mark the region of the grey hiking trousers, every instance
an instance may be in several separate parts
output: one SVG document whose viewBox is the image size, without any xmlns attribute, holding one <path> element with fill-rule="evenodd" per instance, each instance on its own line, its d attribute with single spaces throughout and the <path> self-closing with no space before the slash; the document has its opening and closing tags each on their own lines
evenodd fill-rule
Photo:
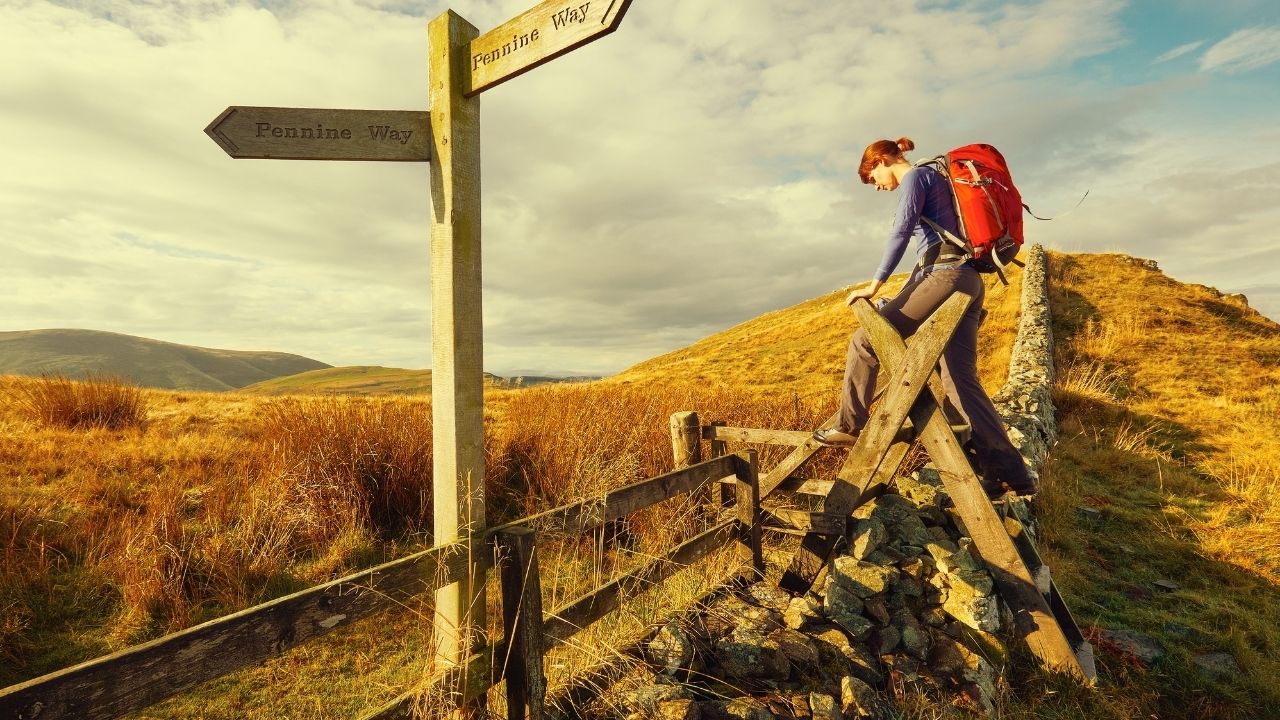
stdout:
<svg viewBox="0 0 1280 720">
<path fill-rule="evenodd" d="M 967 265 L 924 272 L 917 268 L 903 289 L 878 311 L 905 338 L 913 335 L 922 323 L 956 291 L 974 297 L 940 358 L 941 374 L 947 397 L 971 428 L 972 445 L 977 454 L 984 480 L 989 483 L 1007 482 L 1013 489 L 1022 492 L 1034 492 L 1021 456 L 1012 445 L 991 400 L 979 382 L 977 368 L 978 329 L 984 315 L 985 288 L 979 273 Z M 858 430 L 866 424 L 880 364 L 863 329 L 853 332 L 849 345 L 841 399 L 840 429 L 847 432 Z"/>
</svg>

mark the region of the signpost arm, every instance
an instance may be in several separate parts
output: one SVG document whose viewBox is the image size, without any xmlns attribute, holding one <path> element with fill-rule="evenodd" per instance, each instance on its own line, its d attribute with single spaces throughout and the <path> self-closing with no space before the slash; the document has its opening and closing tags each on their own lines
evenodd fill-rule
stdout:
<svg viewBox="0 0 1280 720">
<path fill-rule="evenodd" d="M 431 211 L 434 528 L 436 544 L 476 537 L 485 525 L 484 488 L 481 275 L 481 186 L 479 97 L 464 98 L 463 91 L 469 81 L 468 52 L 477 28 L 450 10 L 429 22 L 431 156 L 437 161 L 431 176 Z M 437 591 L 435 616 L 436 658 L 444 668 L 461 663 L 469 654 L 485 624 L 483 548 L 472 546 L 471 569 L 466 579 Z"/>
</svg>

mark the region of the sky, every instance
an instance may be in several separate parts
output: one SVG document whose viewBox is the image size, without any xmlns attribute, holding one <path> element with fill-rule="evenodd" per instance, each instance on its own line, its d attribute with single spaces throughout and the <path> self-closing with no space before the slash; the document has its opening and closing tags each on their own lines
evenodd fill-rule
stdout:
<svg viewBox="0 0 1280 720">
<path fill-rule="evenodd" d="M 1023 2 L 831 0 L 634 0 L 618 31 L 481 94 L 484 369 L 499 374 L 609 374 L 763 314 L 869 279 L 880 259 L 897 197 L 860 184 L 855 171 L 864 146 L 880 138 L 912 137 L 918 160 L 970 142 L 989 142 L 1004 151 L 1024 199 L 1051 223 L 1027 219 L 1027 241 L 1068 252 L 1120 252 L 1155 260 L 1173 278 L 1246 295 L 1254 308 L 1280 320 L 1280 278 L 1275 251 L 1280 217 L 1280 4 L 1270 0 L 1029 0 Z M 484 33 L 534 4 L 526 0 L 414 2 L 403 0 L 145 0 L 0 1 L 0 330 L 83 327 L 206 347 L 292 352 L 337 365 L 430 366 L 429 163 L 232 160 L 202 130 L 229 105 L 427 110 L 427 22 L 449 7 Z"/>
</svg>

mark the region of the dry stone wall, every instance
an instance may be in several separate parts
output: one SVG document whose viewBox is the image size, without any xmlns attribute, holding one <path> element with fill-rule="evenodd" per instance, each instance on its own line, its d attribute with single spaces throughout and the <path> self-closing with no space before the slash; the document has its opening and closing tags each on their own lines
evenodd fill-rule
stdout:
<svg viewBox="0 0 1280 720">
<path fill-rule="evenodd" d="M 1023 280 L 1019 326 L 1011 358 L 1006 384 L 992 399 L 1003 418 L 1011 440 L 1023 455 L 1033 474 L 1037 476 L 1048 452 L 1056 440 L 1056 425 L 1051 390 L 1054 379 L 1053 342 L 1047 283 L 1048 267 L 1047 255 L 1041 244 L 1029 247 Z"/>
<path fill-rule="evenodd" d="M 908 691 L 934 697 L 943 717 L 994 716 L 1013 631 L 1012 615 L 997 593 L 991 575 L 982 564 L 935 468 L 927 464 L 855 511 L 849 536 L 810 593 L 795 598 L 770 583 L 759 583 L 713 604 L 694 620 L 664 625 L 647 648 L 649 664 L 656 672 L 650 685 L 613 692 L 608 715 L 669 720 L 778 719 L 832 720 L 895 716 L 895 699 Z M 1006 384 L 994 399 L 1012 439 L 1037 474 L 1056 436 L 1051 391 L 1054 370 L 1047 288 L 1047 257 L 1041 245 L 1029 248 L 1021 300 L 1021 317 Z M 1034 520 L 1024 499 L 1007 494 L 996 506 L 1033 531 Z"/>
</svg>

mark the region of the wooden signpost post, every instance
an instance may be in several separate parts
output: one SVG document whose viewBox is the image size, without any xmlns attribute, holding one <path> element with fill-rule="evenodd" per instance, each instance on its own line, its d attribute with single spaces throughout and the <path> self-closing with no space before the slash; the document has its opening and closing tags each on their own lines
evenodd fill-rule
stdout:
<svg viewBox="0 0 1280 720">
<path fill-rule="evenodd" d="M 231 106 L 206 127 L 206 133 L 233 158 L 329 160 L 431 161 L 430 199 L 431 212 L 434 528 L 437 545 L 478 536 L 485 526 L 482 363 L 480 93 L 616 30 L 632 0 L 547 0 L 482 35 L 471 24 L 450 10 L 429 22 L 430 87 L 428 111 L 339 110 Z M 435 627 L 437 659 L 443 668 L 462 664 L 478 638 L 472 629 L 485 626 L 484 582 L 487 559 L 478 545 L 470 555 L 471 570 L 464 580 L 437 591 Z"/>
</svg>

